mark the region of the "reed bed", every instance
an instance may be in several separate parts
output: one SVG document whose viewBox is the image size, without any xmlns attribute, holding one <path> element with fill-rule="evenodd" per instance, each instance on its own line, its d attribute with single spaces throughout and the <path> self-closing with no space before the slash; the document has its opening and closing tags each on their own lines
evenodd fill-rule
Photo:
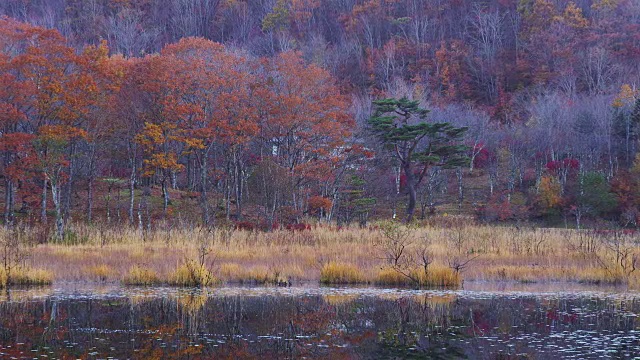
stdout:
<svg viewBox="0 0 640 360">
<path fill-rule="evenodd" d="M 176 285 L 202 285 L 220 282 L 266 284 L 286 284 L 304 281 L 331 283 L 369 283 L 390 286 L 411 286 L 411 281 L 397 271 L 398 264 L 393 264 L 392 252 L 401 240 L 404 269 L 417 268 L 421 286 L 455 286 L 465 280 L 536 282 L 557 281 L 637 284 L 640 271 L 635 270 L 640 254 L 637 234 L 631 232 L 581 231 L 562 229 L 546 229 L 503 227 L 465 223 L 459 220 L 448 224 L 429 224 L 408 228 L 402 239 L 395 239 L 384 231 L 383 225 L 374 225 L 367 228 L 317 225 L 305 231 L 278 230 L 266 233 L 246 230 L 189 228 L 159 228 L 145 232 L 132 228 L 102 228 L 79 225 L 69 226 L 74 235 L 63 241 L 27 247 L 29 266 L 44 269 L 57 281 L 80 281 L 121 282 L 132 284 L 170 283 Z M 423 275 L 419 252 L 429 259 L 428 270 Z"/>
</svg>

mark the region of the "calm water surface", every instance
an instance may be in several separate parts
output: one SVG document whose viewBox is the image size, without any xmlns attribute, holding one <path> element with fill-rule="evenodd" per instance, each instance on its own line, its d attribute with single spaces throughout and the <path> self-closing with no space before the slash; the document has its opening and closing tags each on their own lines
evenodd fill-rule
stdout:
<svg viewBox="0 0 640 360">
<path fill-rule="evenodd" d="M 472 359 L 640 359 L 640 293 L 614 289 L 570 287 L 561 284 L 550 286 L 516 286 L 473 284 L 463 291 L 424 291 L 365 288 L 327 288 L 313 287 L 271 288 L 171 289 L 167 288 L 79 287 L 73 285 L 44 289 L 12 290 L 0 294 L 0 358 L 35 359 L 78 359 L 249 358 L 402 359 L 406 358 L 449 359 L 467 358 Z"/>
</svg>

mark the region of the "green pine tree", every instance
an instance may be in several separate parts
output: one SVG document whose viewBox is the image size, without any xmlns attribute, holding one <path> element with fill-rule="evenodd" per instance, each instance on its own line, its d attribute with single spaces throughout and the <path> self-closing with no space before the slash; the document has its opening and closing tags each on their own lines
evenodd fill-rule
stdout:
<svg viewBox="0 0 640 360">
<path fill-rule="evenodd" d="M 404 98 L 398 99 L 386 99 L 374 101 L 375 109 L 374 115 L 368 120 L 372 132 L 381 143 L 392 152 L 394 156 L 400 163 L 403 172 L 406 178 L 406 187 L 409 197 L 406 213 L 406 221 L 410 222 L 413 218 L 416 205 L 416 189 L 424 178 L 430 167 L 435 166 L 450 168 L 468 164 L 469 160 L 465 155 L 467 147 L 460 143 L 467 127 L 455 127 L 448 123 L 430 123 L 425 121 L 429 113 L 429 110 L 421 108 L 418 102 Z"/>
</svg>

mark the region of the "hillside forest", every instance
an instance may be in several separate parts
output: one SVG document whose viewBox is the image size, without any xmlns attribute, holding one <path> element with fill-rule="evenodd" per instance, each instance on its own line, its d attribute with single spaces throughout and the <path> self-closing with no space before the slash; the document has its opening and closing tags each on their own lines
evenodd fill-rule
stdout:
<svg viewBox="0 0 640 360">
<path fill-rule="evenodd" d="M 640 2 L 633 0 L 450 0 L 5 0 L 0 3 L 0 192 L 4 223 L 48 224 L 61 237 L 70 220 L 149 228 L 159 224 L 226 224 L 251 230 L 301 226 L 312 220 L 365 224 L 372 219 L 402 217 L 413 192 L 416 219 L 424 219 L 434 214 L 460 214 L 489 222 L 534 222 L 563 227 L 607 226 L 638 227 L 640 217 Z M 402 99 L 416 111 L 407 121 L 415 126 L 425 121 L 451 127 L 449 146 L 464 152 L 458 161 L 433 162 L 417 159 L 416 173 L 403 171 L 396 152 L 376 135 L 375 115 L 380 99 Z M 414 142 L 417 150 L 431 147 L 433 137 Z"/>
</svg>

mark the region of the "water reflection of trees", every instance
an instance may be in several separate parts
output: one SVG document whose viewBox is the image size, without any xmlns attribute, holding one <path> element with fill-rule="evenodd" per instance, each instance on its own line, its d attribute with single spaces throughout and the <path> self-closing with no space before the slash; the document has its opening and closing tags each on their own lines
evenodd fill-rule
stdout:
<svg viewBox="0 0 640 360">
<path fill-rule="evenodd" d="M 583 330 L 600 330 L 629 332 L 639 325 L 636 316 L 640 309 L 639 301 L 589 298 L 543 300 L 537 297 L 472 299 L 450 295 L 432 295 L 392 297 L 272 296 L 220 296 L 201 290 L 164 297 L 152 297 L 66 300 L 50 297 L 42 301 L 0 302 L 0 356 L 33 357 L 44 355 L 73 358 L 101 357 L 166 358 L 331 358 L 408 358 L 412 357 L 451 358 L 463 357 L 484 358 L 521 353 L 535 354 L 536 349 L 517 339 L 526 334 L 539 334 L 544 337 Z"/>
</svg>

